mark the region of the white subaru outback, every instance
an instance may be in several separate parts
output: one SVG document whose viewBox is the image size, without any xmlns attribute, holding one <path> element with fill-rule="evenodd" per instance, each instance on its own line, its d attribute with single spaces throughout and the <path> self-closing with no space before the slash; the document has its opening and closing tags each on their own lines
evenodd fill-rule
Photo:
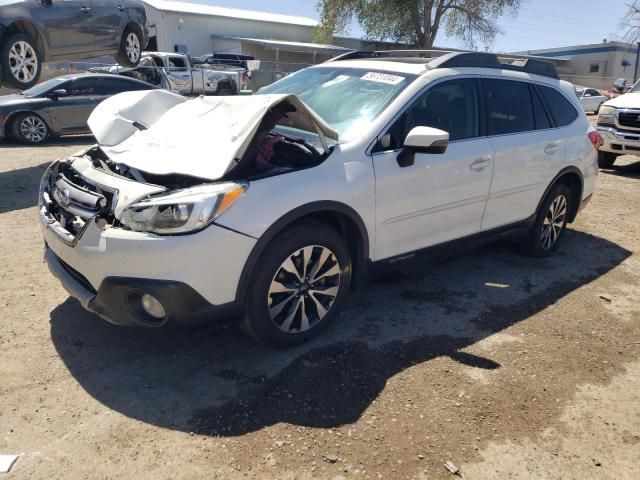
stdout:
<svg viewBox="0 0 640 480">
<path fill-rule="evenodd" d="M 299 71 L 249 97 L 203 97 L 189 100 L 166 91 L 129 92 L 112 97 L 98 107 L 88 122 L 99 144 L 49 166 L 40 187 L 40 215 L 49 269 L 84 307 L 115 324 L 155 327 L 242 314 L 244 330 L 263 343 L 286 346 L 316 335 L 331 322 L 354 286 L 362 284 L 369 268 L 409 258 L 431 247 L 514 232 L 523 235 L 527 251 L 538 257 L 555 251 L 566 225 L 591 198 L 598 169 L 596 152 L 601 140 L 582 111 L 571 84 L 559 80 L 552 65 L 531 60 L 518 64 L 502 64 L 494 54 L 452 53 L 431 60 L 405 53 L 355 52 L 337 60 Z"/>
</svg>

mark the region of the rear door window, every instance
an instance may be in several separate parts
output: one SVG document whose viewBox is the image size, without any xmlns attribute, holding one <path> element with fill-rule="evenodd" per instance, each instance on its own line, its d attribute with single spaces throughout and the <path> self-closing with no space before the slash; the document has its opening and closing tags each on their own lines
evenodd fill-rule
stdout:
<svg viewBox="0 0 640 480">
<path fill-rule="evenodd" d="M 555 89 L 547 86 L 538 85 L 537 88 L 540 93 L 557 126 L 560 127 L 565 126 L 573 122 L 578 117 L 578 113 L 571 103 L 565 98 L 565 96 Z"/>
<path fill-rule="evenodd" d="M 552 124 L 542 103 L 537 92 L 533 88 L 533 86 L 530 87 L 530 92 L 533 105 L 535 126 L 536 130 L 547 129 L 552 128 Z"/>
<path fill-rule="evenodd" d="M 130 81 L 123 78 L 101 78 L 99 91 L 101 95 L 113 95 L 124 92 L 130 91 L 145 90 L 152 87 L 134 81 Z"/>
<path fill-rule="evenodd" d="M 530 131 L 535 130 L 534 111 L 528 84 L 524 82 L 507 80 L 491 79 L 482 79 L 485 99 L 488 135 L 499 135 Z"/>
</svg>

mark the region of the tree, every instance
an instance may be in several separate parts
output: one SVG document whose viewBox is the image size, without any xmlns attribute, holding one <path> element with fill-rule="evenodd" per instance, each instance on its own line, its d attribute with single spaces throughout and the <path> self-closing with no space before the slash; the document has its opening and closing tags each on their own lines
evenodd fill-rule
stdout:
<svg viewBox="0 0 640 480">
<path fill-rule="evenodd" d="M 507 12 L 516 13 L 522 0 L 319 0 L 318 7 L 322 18 L 316 34 L 317 41 L 330 42 L 334 33 L 344 31 L 354 17 L 363 28 L 367 38 L 375 40 L 391 40 L 409 44 L 422 49 L 431 49 L 439 32 L 444 28 L 448 35 L 458 37 L 471 46 L 477 40 L 491 42 L 500 31 L 496 23 L 497 18 Z"/>
<path fill-rule="evenodd" d="M 625 33 L 622 39 L 630 43 L 633 43 L 640 40 L 640 1 L 635 0 L 630 4 L 628 6 L 628 11 L 623 20 L 622 25 Z"/>
</svg>

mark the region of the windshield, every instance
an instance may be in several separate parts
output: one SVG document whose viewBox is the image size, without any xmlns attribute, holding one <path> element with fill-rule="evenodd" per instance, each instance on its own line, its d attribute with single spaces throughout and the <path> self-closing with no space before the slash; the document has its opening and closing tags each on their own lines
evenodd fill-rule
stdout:
<svg viewBox="0 0 640 480">
<path fill-rule="evenodd" d="M 640 92 L 640 81 L 639 81 L 631 88 L 630 92 Z"/>
<path fill-rule="evenodd" d="M 416 77 L 415 75 L 393 73 L 352 68 L 328 67 L 319 67 L 301 70 L 275 83 L 260 90 L 260 94 L 276 94 L 280 93 L 295 94 L 339 134 L 341 140 L 349 140 L 362 133 L 369 125 Z"/>
<path fill-rule="evenodd" d="M 57 88 L 63 82 L 67 81 L 67 78 L 58 77 L 58 78 L 51 79 L 41 83 L 29 89 L 22 92 L 24 96 L 31 97 L 35 97 L 43 94 L 50 90 Z"/>
<path fill-rule="evenodd" d="M 584 91 L 583 89 L 576 89 L 575 91 L 577 96 L 580 97 L 581 97 Z"/>
</svg>

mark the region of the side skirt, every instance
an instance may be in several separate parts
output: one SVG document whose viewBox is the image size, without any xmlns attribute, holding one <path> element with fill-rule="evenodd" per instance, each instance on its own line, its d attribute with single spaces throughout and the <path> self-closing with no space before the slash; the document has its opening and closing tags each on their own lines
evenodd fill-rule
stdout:
<svg viewBox="0 0 640 480">
<path fill-rule="evenodd" d="M 370 263 L 369 273 L 375 274 L 395 269 L 399 267 L 405 262 L 410 262 L 419 259 L 422 261 L 431 261 L 447 259 L 453 256 L 469 252 L 484 245 L 506 237 L 514 237 L 525 235 L 535 222 L 537 214 L 534 214 L 525 220 L 486 231 L 477 233 L 466 237 L 431 246 L 426 248 Z"/>
</svg>

